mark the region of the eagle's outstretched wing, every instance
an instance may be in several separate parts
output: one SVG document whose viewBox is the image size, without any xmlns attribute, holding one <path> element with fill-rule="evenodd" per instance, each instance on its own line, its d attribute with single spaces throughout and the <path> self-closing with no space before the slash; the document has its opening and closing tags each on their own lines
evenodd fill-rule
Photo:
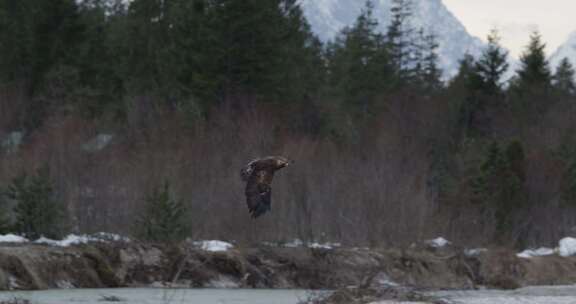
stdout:
<svg viewBox="0 0 576 304">
<path fill-rule="evenodd" d="M 275 171 L 287 166 L 289 162 L 286 158 L 280 157 L 266 157 L 264 158 L 254 160 L 247 164 L 241 171 L 241 179 L 246 182 L 245 192 L 247 205 L 250 213 L 254 219 L 271 210 L 271 185 Z"/>
<path fill-rule="evenodd" d="M 271 210 L 271 184 L 266 181 L 271 181 L 272 177 L 268 175 L 273 174 L 264 170 L 259 170 L 254 173 L 248 181 L 247 183 L 245 192 L 247 205 L 250 213 L 253 218 L 256 218 L 267 212 Z"/>
</svg>

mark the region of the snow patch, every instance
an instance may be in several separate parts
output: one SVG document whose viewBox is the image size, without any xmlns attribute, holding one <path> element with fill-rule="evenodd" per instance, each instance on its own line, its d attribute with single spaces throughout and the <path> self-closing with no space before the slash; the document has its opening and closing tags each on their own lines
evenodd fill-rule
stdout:
<svg viewBox="0 0 576 304">
<path fill-rule="evenodd" d="M 122 236 L 117 234 L 104 232 L 98 232 L 100 233 L 93 234 L 93 238 L 97 238 L 103 241 L 125 242 L 130 242 L 131 240 L 130 238 Z"/>
<path fill-rule="evenodd" d="M 528 249 L 521 252 L 517 254 L 518 257 L 523 258 L 530 258 L 535 257 L 552 255 L 556 253 L 556 250 L 551 248 L 541 247 L 542 248 L 534 249 Z"/>
<path fill-rule="evenodd" d="M 559 241 L 559 246 L 558 251 L 560 255 L 561 256 L 565 257 L 572 256 L 576 254 L 576 238 L 569 237 L 565 237 Z"/>
<path fill-rule="evenodd" d="M 299 239 L 294 239 L 293 241 L 281 244 L 280 246 L 282 247 L 293 248 L 303 247 L 319 249 L 332 249 L 337 247 L 341 247 L 341 243 L 336 243 L 326 242 L 322 243 L 316 242 L 305 242 Z"/>
<path fill-rule="evenodd" d="M 25 238 L 14 234 L 8 234 L 4 235 L 0 235 L 0 243 L 19 243 L 28 242 L 28 239 Z"/>
<path fill-rule="evenodd" d="M 72 245 L 85 244 L 93 242 L 127 241 L 130 241 L 130 239 L 116 234 L 100 232 L 93 235 L 77 235 L 71 234 L 61 240 L 55 240 L 43 237 L 42 237 L 37 240 L 33 243 L 44 244 L 54 246 L 67 247 Z"/>
<path fill-rule="evenodd" d="M 545 256 L 557 254 L 563 257 L 576 256 L 576 238 L 570 237 L 564 237 L 559 242 L 559 246 L 555 249 L 543 247 L 536 249 L 528 249 L 521 252 L 517 254 L 518 257 L 523 258 L 528 258 L 541 256 Z"/>
<path fill-rule="evenodd" d="M 438 238 L 426 241 L 425 243 L 432 247 L 437 248 L 445 247 L 446 246 L 450 244 L 451 242 L 442 237 L 438 237 Z"/>
<path fill-rule="evenodd" d="M 16 278 L 12 276 L 11 275 L 8 279 L 8 290 L 17 290 L 21 289 L 21 287 Z"/>
<path fill-rule="evenodd" d="M 483 252 L 485 252 L 489 250 L 485 248 L 474 248 L 472 249 L 466 249 L 464 250 L 464 254 L 469 257 L 472 257 L 480 255 Z"/>
<path fill-rule="evenodd" d="M 229 277 L 220 275 L 217 279 L 210 280 L 205 287 L 211 288 L 226 289 L 235 288 L 239 288 L 240 284 L 236 281 Z"/>
<path fill-rule="evenodd" d="M 163 288 L 167 287 L 167 286 L 166 282 L 163 282 L 155 281 L 150 284 L 149 283 L 149 287 L 154 288 Z"/>
<path fill-rule="evenodd" d="M 322 249 L 332 249 L 333 247 L 328 244 L 312 243 L 308 245 L 309 248 Z"/>
<path fill-rule="evenodd" d="M 98 241 L 102 241 L 102 240 L 85 235 L 68 235 L 67 237 L 61 240 L 55 240 L 43 237 L 42 237 L 34 242 L 40 244 L 45 244 L 53 246 L 57 246 L 66 247 L 73 245 L 80 244 L 85 244 L 91 242 Z"/>
<path fill-rule="evenodd" d="M 429 302 L 411 302 L 413 301 L 407 302 L 399 302 L 395 300 L 382 300 L 384 301 L 372 302 L 368 303 L 371 304 L 426 304 Z M 449 303 L 447 302 L 441 302 L 444 303 Z"/>
<path fill-rule="evenodd" d="M 10 153 L 16 153 L 21 145 L 24 137 L 24 133 L 19 131 L 15 131 L 17 132 L 12 132 L 7 135 L 5 139 L 0 142 L 0 147 L 1 147 L 5 150 Z"/>
<path fill-rule="evenodd" d="M 110 134 L 98 134 L 96 137 L 87 142 L 82 145 L 82 149 L 88 152 L 97 152 L 102 150 L 108 146 L 112 141 L 114 137 L 114 135 Z"/>
<path fill-rule="evenodd" d="M 228 250 L 233 248 L 234 246 L 230 243 L 222 241 L 216 240 L 206 240 L 204 241 L 197 241 L 193 242 L 194 245 L 199 247 L 203 250 L 213 252 L 219 252 L 228 251 Z"/>
<path fill-rule="evenodd" d="M 64 280 L 56 282 L 56 286 L 60 289 L 73 289 L 76 287 L 71 282 Z"/>
<path fill-rule="evenodd" d="M 131 239 L 116 234 L 100 232 L 92 235 L 78 235 L 70 234 L 65 238 L 61 240 L 55 240 L 44 237 L 41 237 L 33 242 L 37 244 L 44 244 L 54 246 L 60 246 L 65 247 L 78 244 L 83 244 L 93 242 L 101 242 L 122 241 L 127 242 Z M 0 243 L 25 243 L 30 241 L 24 237 L 13 234 L 7 234 L 5 235 L 0 235 Z"/>
<path fill-rule="evenodd" d="M 304 243 L 302 240 L 298 239 L 295 239 L 292 241 L 284 244 L 284 247 L 292 248 L 301 247 L 305 244 Z"/>
<path fill-rule="evenodd" d="M 308 244 L 309 249 L 310 248 L 327 249 L 332 249 L 336 247 L 340 247 L 342 245 L 339 243 L 320 243 L 315 242 Z"/>
<path fill-rule="evenodd" d="M 376 286 L 381 288 L 390 287 L 396 287 L 400 286 L 400 285 L 392 280 L 386 273 L 382 272 L 379 272 L 372 280 L 372 284 L 376 285 Z"/>
<path fill-rule="evenodd" d="M 317 242 L 305 242 L 299 239 L 294 239 L 293 241 L 287 242 L 262 242 L 262 245 L 273 247 L 297 248 L 302 247 L 320 249 L 331 249 L 342 246 L 341 243 L 335 242 L 336 243 L 328 242 L 323 243 Z"/>
</svg>

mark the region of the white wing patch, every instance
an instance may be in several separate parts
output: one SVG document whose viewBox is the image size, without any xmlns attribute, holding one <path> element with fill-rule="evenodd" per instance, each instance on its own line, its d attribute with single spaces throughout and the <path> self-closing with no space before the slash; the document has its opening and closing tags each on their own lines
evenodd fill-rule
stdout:
<svg viewBox="0 0 576 304">
<path fill-rule="evenodd" d="M 248 181 L 249 178 L 253 172 L 254 169 L 253 166 L 254 163 L 260 160 L 261 159 L 254 159 L 245 166 L 241 171 L 241 179 L 244 181 Z"/>
</svg>

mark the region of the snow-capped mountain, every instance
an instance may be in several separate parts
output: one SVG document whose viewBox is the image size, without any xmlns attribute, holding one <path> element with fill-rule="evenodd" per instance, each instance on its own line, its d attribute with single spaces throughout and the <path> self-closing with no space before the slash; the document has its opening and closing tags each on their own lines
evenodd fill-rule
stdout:
<svg viewBox="0 0 576 304">
<path fill-rule="evenodd" d="M 426 33 L 433 33 L 438 37 L 440 64 L 447 76 L 452 76 L 457 72 L 459 60 L 467 53 L 476 57 L 481 54 L 484 44 L 480 39 L 469 34 L 463 25 L 447 8 L 441 0 L 413 0 L 413 13 L 412 24 L 415 29 L 423 28 Z M 365 5 L 365 0 L 299 0 L 304 12 L 315 33 L 324 41 L 333 39 L 344 26 L 352 25 Z M 374 0 L 374 15 L 379 21 L 379 29 L 384 32 L 390 20 L 390 9 L 392 5 L 392 0 Z"/>
<path fill-rule="evenodd" d="M 576 30 L 570 34 L 570 35 L 566 42 L 559 47 L 550 57 L 550 65 L 554 71 L 558 65 L 563 58 L 568 58 L 573 65 L 576 66 Z"/>
</svg>

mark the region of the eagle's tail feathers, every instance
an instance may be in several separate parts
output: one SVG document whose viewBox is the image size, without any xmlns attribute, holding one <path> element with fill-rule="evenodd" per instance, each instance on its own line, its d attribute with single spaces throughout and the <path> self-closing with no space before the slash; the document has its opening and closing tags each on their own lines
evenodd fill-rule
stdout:
<svg viewBox="0 0 576 304">
<path fill-rule="evenodd" d="M 268 211 L 269 211 L 269 207 L 262 203 L 259 203 L 251 212 L 252 218 L 254 218 L 254 219 L 259 217 Z"/>
</svg>

